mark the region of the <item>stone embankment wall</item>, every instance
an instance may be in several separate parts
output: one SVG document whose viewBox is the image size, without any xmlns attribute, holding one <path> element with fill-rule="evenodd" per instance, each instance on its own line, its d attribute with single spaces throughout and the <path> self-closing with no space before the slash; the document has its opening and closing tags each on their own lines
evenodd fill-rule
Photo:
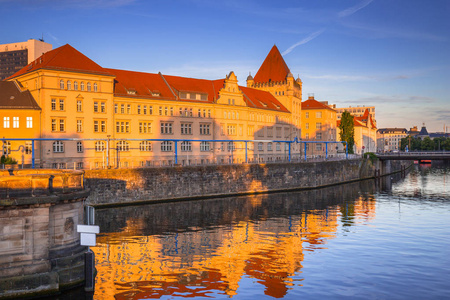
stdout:
<svg viewBox="0 0 450 300">
<path fill-rule="evenodd" d="M 76 229 L 78 224 L 83 224 L 84 210 L 83 202 L 89 193 L 83 187 L 83 172 L 76 171 L 66 172 L 51 170 L 11 170 L 0 173 L 0 299 L 21 298 L 47 295 L 57 293 L 64 289 L 84 283 L 84 254 L 86 247 L 80 246 L 80 239 Z"/>
<path fill-rule="evenodd" d="M 87 200 L 87 204 L 99 207 L 121 204 L 136 204 L 148 202 L 181 201 L 190 199 L 218 197 L 226 195 L 240 195 L 301 189 L 316 188 L 375 177 L 376 170 L 382 169 L 378 161 L 375 165 L 369 160 L 356 159 L 351 160 L 305 163 L 246 164 L 240 165 L 177 167 L 129 169 L 90 170 L 85 172 L 85 185 L 91 192 Z M 396 171 L 410 163 L 407 162 L 392 162 L 390 171 Z"/>
</svg>

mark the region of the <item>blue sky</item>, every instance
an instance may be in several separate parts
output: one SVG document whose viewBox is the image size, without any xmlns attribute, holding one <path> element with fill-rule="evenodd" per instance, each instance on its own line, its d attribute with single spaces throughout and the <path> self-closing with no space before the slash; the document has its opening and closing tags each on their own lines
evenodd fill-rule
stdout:
<svg viewBox="0 0 450 300">
<path fill-rule="evenodd" d="M 244 0 L 59 0 L 0 0 L 1 25 L 0 43 L 13 43 L 43 36 L 55 48 L 68 43 L 104 67 L 209 79 L 222 78 L 231 71 L 235 72 L 242 86 L 249 72 L 254 75 L 273 45 L 276 44 L 295 77 L 299 75 L 303 82 L 303 100 L 307 99 L 309 93 L 314 93 L 316 99 L 343 106 L 375 106 L 378 127 L 421 127 L 424 122 L 429 131 L 443 131 L 445 125 L 450 133 L 450 0 L 307 0 L 288 1 Z"/>
</svg>

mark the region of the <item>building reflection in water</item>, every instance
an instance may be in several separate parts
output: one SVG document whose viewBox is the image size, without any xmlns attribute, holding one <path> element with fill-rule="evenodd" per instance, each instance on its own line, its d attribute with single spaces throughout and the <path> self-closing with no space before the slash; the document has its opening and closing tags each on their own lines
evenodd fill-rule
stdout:
<svg viewBox="0 0 450 300">
<path fill-rule="evenodd" d="M 264 286 L 265 294 L 277 298 L 283 297 L 294 283 L 293 277 L 301 274 L 302 264 L 308 253 L 327 248 L 327 240 L 335 238 L 340 225 L 350 226 L 356 222 L 365 223 L 375 215 L 375 203 L 370 193 L 361 195 L 361 185 L 368 185 L 362 190 L 373 190 L 373 182 L 366 182 L 312 191 L 197 201 L 97 210 L 97 218 L 103 234 L 97 238 L 98 247 L 94 247 L 97 271 L 95 299 L 126 299 L 159 298 L 165 295 L 185 297 L 210 297 L 216 295 L 226 295 L 230 297 L 239 293 L 239 284 L 243 278 L 250 278 L 257 284 Z"/>
</svg>

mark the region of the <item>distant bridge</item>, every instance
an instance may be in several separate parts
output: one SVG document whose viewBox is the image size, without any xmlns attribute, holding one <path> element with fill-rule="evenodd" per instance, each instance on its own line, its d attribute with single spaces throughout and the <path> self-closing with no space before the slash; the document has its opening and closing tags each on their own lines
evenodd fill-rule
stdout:
<svg viewBox="0 0 450 300">
<path fill-rule="evenodd" d="M 393 153 L 395 152 L 383 153 L 377 153 L 376 156 L 381 160 L 415 160 L 419 161 L 430 160 L 450 160 L 450 151 L 440 151 L 438 152 L 401 152 Z"/>
</svg>

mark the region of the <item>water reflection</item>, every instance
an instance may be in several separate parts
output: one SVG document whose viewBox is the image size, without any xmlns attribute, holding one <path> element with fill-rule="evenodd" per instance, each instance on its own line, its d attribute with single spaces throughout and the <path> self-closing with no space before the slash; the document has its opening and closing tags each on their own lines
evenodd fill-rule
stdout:
<svg viewBox="0 0 450 300">
<path fill-rule="evenodd" d="M 97 238 L 98 247 L 94 247 L 97 271 L 95 299 L 128 299 L 159 298 L 165 295 L 176 297 L 228 297 L 236 295 L 243 280 L 251 279 L 253 283 L 264 288 L 264 294 L 281 299 L 298 279 L 306 254 L 327 250 L 327 241 L 336 237 L 338 226 L 349 227 L 356 224 L 365 224 L 375 216 L 375 201 L 372 195 L 376 188 L 374 180 L 357 183 L 312 191 L 231 198 L 100 210 L 96 214 L 103 234 Z"/>
</svg>

